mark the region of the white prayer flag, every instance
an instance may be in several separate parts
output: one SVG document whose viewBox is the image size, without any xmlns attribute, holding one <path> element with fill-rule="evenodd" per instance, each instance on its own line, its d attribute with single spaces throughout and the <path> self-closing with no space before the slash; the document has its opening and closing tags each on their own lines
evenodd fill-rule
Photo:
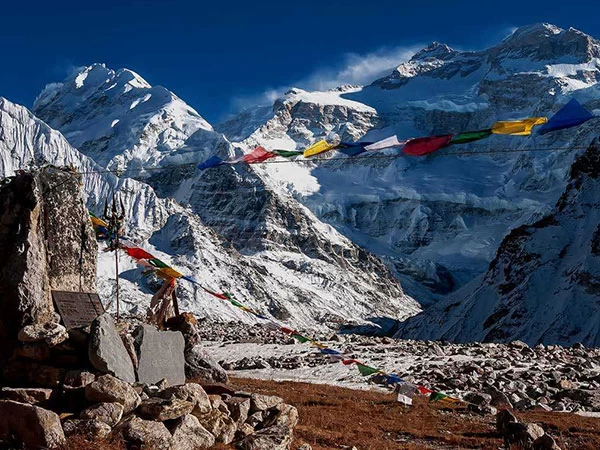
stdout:
<svg viewBox="0 0 600 450">
<path fill-rule="evenodd" d="M 404 145 L 407 141 L 399 141 L 396 135 L 389 137 L 371 144 L 364 147 L 366 151 L 374 151 L 383 149 L 393 147 Z"/>
</svg>

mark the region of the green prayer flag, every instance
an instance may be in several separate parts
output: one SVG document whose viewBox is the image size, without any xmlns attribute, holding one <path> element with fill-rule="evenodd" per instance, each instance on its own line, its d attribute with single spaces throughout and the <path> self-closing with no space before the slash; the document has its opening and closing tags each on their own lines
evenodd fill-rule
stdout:
<svg viewBox="0 0 600 450">
<path fill-rule="evenodd" d="M 303 151 L 298 151 L 278 150 L 272 150 L 271 152 L 279 156 L 284 157 L 291 157 L 298 156 L 303 154 Z"/>
<path fill-rule="evenodd" d="M 359 371 L 362 376 L 367 376 L 375 374 L 379 372 L 379 370 L 375 368 L 361 364 L 357 364 L 357 367 Z"/>
<path fill-rule="evenodd" d="M 160 260 L 156 258 L 153 258 L 148 260 L 150 263 L 156 267 L 161 268 L 167 268 L 171 266 L 169 266 Z"/>
<path fill-rule="evenodd" d="M 293 334 L 292 337 L 293 337 L 299 341 L 301 343 L 305 343 L 310 341 L 310 339 L 303 336 L 299 334 Z"/>
<path fill-rule="evenodd" d="M 431 402 L 435 402 L 447 398 L 448 396 L 442 393 L 438 392 L 434 392 L 430 394 L 429 401 Z"/>
<path fill-rule="evenodd" d="M 230 300 L 231 304 L 232 304 L 237 307 L 243 307 L 243 305 L 234 299 L 232 298 L 230 298 Z"/>
<path fill-rule="evenodd" d="M 475 131 L 460 133 L 454 136 L 449 144 L 463 144 L 483 139 L 489 137 L 492 133 L 492 129 L 487 129 L 483 130 Z"/>
</svg>

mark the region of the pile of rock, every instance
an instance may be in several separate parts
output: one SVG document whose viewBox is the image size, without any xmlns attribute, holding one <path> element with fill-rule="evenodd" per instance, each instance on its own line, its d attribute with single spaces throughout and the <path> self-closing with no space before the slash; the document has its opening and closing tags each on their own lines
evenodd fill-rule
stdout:
<svg viewBox="0 0 600 450">
<path fill-rule="evenodd" d="M 501 410 L 496 416 L 496 425 L 498 433 L 503 437 L 506 449 L 510 449 L 512 445 L 522 450 L 561 450 L 552 437 L 545 433 L 544 429 L 538 425 L 533 423 L 523 423 L 519 422 L 515 415 L 508 410 Z"/>
<path fill-rule="evenodd" d="M 76 434 L 83 435 L 91 440 L 105 439 L 111 436 L 120 437 L 131 447 L 173 450 L 189 450 L 212 447 L 217 442 L 228 444 L 235 441 L 240 449 L 286 449 L 291 444 L 292 432 L 298 421 L 297 409 L 286 404 L 278 397 L 232 391 L 222 386 L 212 386 L 206 389 L 222 393 L 209 395 L 201 385 L 192 383 L 169 387 L 163 382 L 159 385 L 131 384 L 107 374 L 96 377 L 90 373 L 81 372 L 77 377 L 71 377 L 65 385 L 72 397 L 77 396 L 81 410 L 60 415 L 46 408 L 56 404 L 50 389 L 21 388 L 1 388 L 0 395 L 6 400 L 0 400 L 0 440 L 14 439 L 30 448 L 52 448 L 65 444 L 65 438 Z"/>
</svg>

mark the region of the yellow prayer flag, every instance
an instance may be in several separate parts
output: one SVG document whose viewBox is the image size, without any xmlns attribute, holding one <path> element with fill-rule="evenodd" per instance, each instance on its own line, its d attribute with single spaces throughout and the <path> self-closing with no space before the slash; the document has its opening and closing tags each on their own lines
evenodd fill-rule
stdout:
<svg viewBox="0 0 600 450">
<path fill-rule="evenodd" d="M 166 267 L 168 268 L 162 268 L 158 270 L 157 271 L 158 276 L 163 275 L 170 278 L 182 278 L 183 274 L 170 267 Z"/>
<path fill-rule="evenodd" d="M 108 224 L 106 222 L 99 218 L 98 217 L 90 216 L 90 218 L 93 224 L 97 226 L 109 227 L 108 226 Z"/>
<path fill-rule="evenodd" d="M 527 136 L 531 134 L 532 129 L 534 126 L 543 124 L 547 122 L 547 117 L 533 117 L 515 121 L 499 121 L 494 124 L 492 128 L 492 133 L 497 134 Z"/>
<path fill-rule="evenodd" d="M 321 140 L 304 150 L 303 156 L 308 157 L 320 154 L 328 151 L 334 149 L 337 145 L 329 143 L 325 140 Z"/>
</svg>

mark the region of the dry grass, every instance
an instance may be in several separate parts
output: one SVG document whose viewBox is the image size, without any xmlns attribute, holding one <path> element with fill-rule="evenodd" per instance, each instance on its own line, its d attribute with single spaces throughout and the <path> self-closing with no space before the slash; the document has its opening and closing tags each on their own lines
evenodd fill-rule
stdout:
<svg viewBox="0 0 600 450">
<path fill-rule="evenodd" d="M 471 414 L 463 408 L 446 405 L 442 403 L 430 404 L 424 399 L 416 398 L 413 407 L 407 407 L 396 402 L 393 395 L 370 391 L 359 391 L 330 386 L 291 382 L 278 382 L 237 378 L 231 383 L 238 388 L 261 393 L 279 395 L 299 409 L 300 421 L 295 433 L 295 447 L 305 442 L 310 444 L 314 450 L 340 449 L 344 446 L 355 446 L 360 450 L 435 449 L 483 449 L 496 450 L 503 445 L 502 439 L 495 433 L 495 417 L 482 418 Z M 592 450 L 600 449 L 600 419 L 587 418 L 571 414 L 553 413 L 535 411 L 517 414 L 522 421 L 538 423 L 554 437 L 563 449 Z"/>
</svg>

